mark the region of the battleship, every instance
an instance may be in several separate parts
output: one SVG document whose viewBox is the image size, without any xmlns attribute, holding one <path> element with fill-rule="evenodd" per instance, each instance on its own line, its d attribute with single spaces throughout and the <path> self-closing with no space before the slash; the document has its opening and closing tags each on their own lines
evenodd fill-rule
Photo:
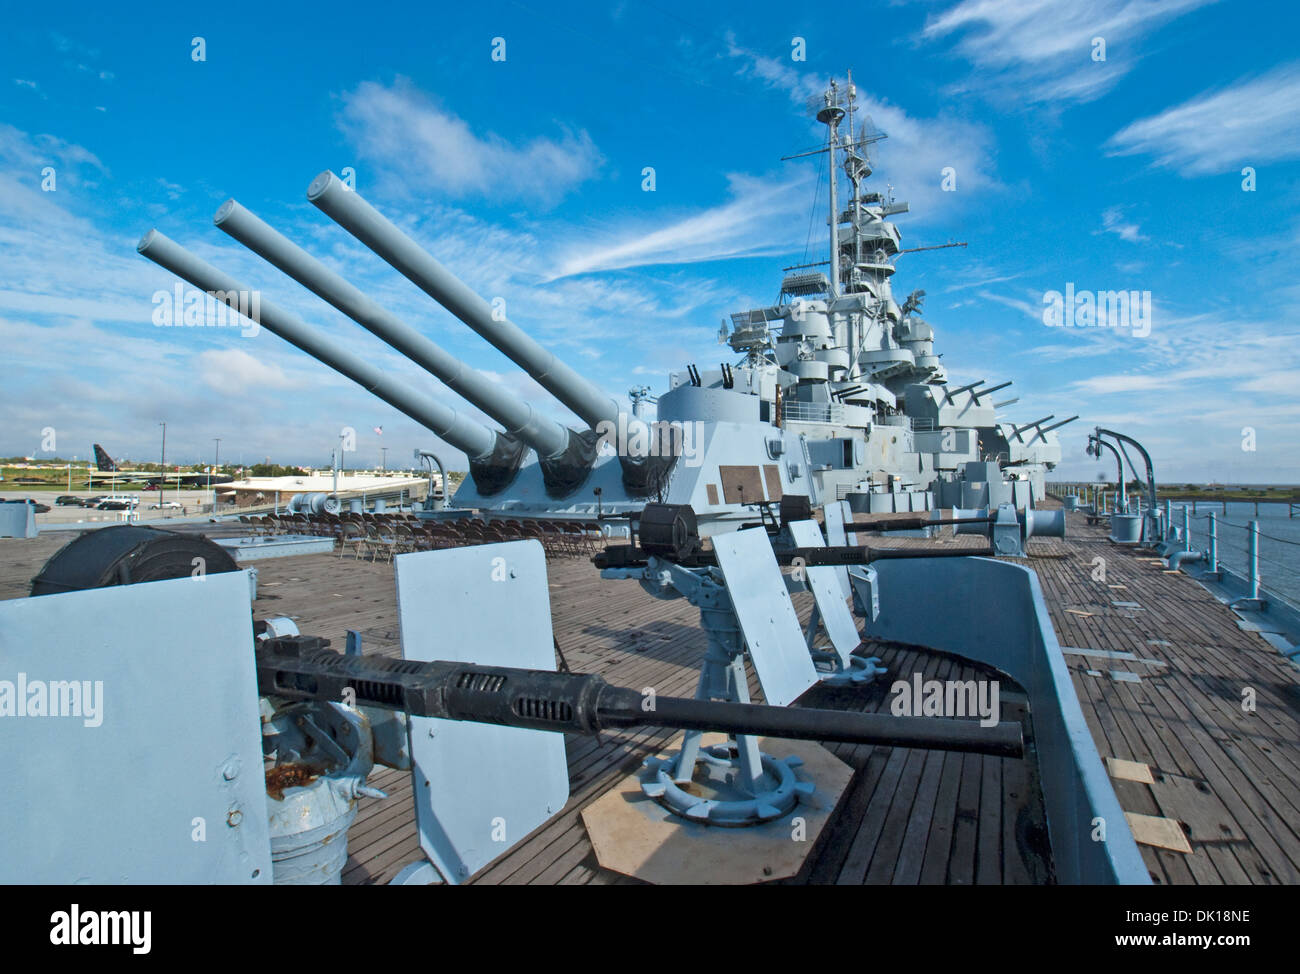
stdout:
<svg viewBox="0 0 1300 974">
<path fill-rule="evenodd" d="M 276 303 L 253 283 L 235 279 L 152 229 L 138 252 L 213 299 L 238 308 L 260 293 L 257 325 L 359 384 L 469 457 L 469 475 L 448 504 L 431 495 L 419 510 L 368 509 L 323 494 L 294 498 L 286 511 L 181 526 L 177 531 L 124 524 L 66 539 L 34 531 L 33 513 L 5 529 L 0 648 L 17 677 L 0 680 L 0 712 L 16 719 L 2 767 L 22 788 L 7 790 L 3 878 L 7 882 L 370 883 L 1288 884 L 1300 880 L 1295 752 L 1298 679 L 1279 653 L 1179 570 L 1151 474 L 1146 504 L 1111 511 L 1055 490 L 1048 477 L 1062 456 L 1056 429 L 1077 418 L 1004 419 L 1008 378 L 952 386 L 922 314 L 924 292 L 895 300 L 892 279 L 907 205 L 870 189 L 872 147 L 885 138 L 857 110 L 855 84 L 833 83 L 811 108 L 827 135 L 813 156 L 830 185 L 827 260 L 785 269 L 775 304 L 732 312 L 718 336 L 739 359 L 671 375 L 657 397 L 638 386 L 626 405 L 599 389 L 477 296 L 424 248 L 330 171 L 307 187 L 307 199 L 332 221 L 516 363 L 583 424 L 567 428 L 454 358 L 233 199 L 217 211 L 220 229 L 441 381 L 501 427 L 495 430 L 373 366 Z M 115 814 L 86 824 L 63 783 L 75 781 Z M 188 634 L 182 645 L 130 640 L 132 619 Z"/>
</svg>

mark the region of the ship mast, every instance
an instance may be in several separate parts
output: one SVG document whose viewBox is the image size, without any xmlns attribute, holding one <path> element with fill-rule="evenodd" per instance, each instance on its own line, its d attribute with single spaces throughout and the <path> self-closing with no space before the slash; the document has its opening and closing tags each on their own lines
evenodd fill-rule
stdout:
<svg viewBox="0 0 1300 974">
<path fill-rule="evenodd" d="M 828 137 L 830 229 L 830 285 L 829 296 L 832 300 L 840 296 L 840 263 L 839 256 L 836 151 L 838 140 L 838 126 L 845 113 L 839 105 L 838 84 L 833 78 L 824 97 L 825 105 L 817 114 L 817 120 L 828 126 Z"/>
</svg>

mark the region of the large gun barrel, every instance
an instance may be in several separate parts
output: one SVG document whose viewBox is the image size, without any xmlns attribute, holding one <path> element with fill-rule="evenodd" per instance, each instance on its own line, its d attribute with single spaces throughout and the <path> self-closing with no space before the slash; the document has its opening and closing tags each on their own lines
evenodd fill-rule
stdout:
<svg viewBox="0 0 1300 974">
<path fill-rule="evenodd" d="M 503 316 L 494 314 L 490 305 L 455 276 L 330 171 L 320 173 L 308 187 L 308 200 L 527 372 L 535 380 L 595 430 L 601 422 L 617 423 L 621 411 L 618 404 Z"/>
<path fill-rule="evenodd" d="M 532 446 L 542 458 L 558 455 L 569 446 L 570 430 L 536 412 L 532 406 L 507 392 L 460 361 L 380 305 L 231 198 L 222 205 L 213 218 L 216 226 L 441 380 L 447 386 L 500 423 L 505 430 Z"/>
<path fill-rule="evenodd" d="M 599 676 L 438 661 L 426 662 L 337 654 L 316 636 L 269 639 L 257 652 L 259 692 L 296 700 L 340 700 L 352 695 L 357 704 L 404 711 L 417 716 L 494 724 L 556 732 L 595 734 L 608 729 L 651 726 L 810 740 L 961 751 L 1015 757 L 1024 753 L 1020 724 L 981 725 L 974 721 L 745 704 L 647 695 L 637 690 L 609 685 Z"/>
<path fill-rule="evenodd" d="M 258 324 L 361 385 L 365 389 L 417 421 L 475 460 L 490 457 L 499 447 L 498 434 L 448 407 L 398 382 L 344 348 L 313 331 L 305 322 L 262 297 L 256 319 Z M 150 230 L 137 245 L 138 252 L 199 289 L 237 310 L 241 310 L 240 296 L 256 292 L 197 257 L 157 230 Z"/>
</svg>

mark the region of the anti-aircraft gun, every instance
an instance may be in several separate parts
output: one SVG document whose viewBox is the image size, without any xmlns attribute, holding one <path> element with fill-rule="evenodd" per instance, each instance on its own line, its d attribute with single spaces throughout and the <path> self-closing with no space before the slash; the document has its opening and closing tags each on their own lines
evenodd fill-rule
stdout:
<svg viewBox="0 0 1300 974">
<path fill-rule="evenodd" d="M 595 735 L 608 730 L 647 726 L 810 740 L 961 751 L 1002 756 L 1020 756 L 1023 747 L 1018 726 L 1003 725 L 990 729 L 955 727 L 952 720 L 736 703 L 658 696 L 648 708 L 645 692 L 607 684 L 601 676 L 440 661 L 417 663 L 378 656 L 348 656 L 331 650 L 321 637 L 285 636 L 265 640 L 257 650 L 258 689 L 262 694 L 297 701 L 354 700 L 357 705 L 403 712 L 410 716 L 472 722 L 552 732 Z"/>
<path fill-rule="evenodd" d="M 885 673 L 878 658 L 856 653 L 863 642 L 846 603 L 852 594 L 870 622 L 877 604 L 873 562 L 892 559 L 947 558 L 994 554 L 994 549 L 906 549 L 847 544 L 827 545 L 806 497 L 784 496 L 779 521 L 765 508 L 761 523 L 711 537 L 711 547 L 705 548 L 694 511 L 687 505 L 650 504 L 637 515 L 630 545 L 612 545 L 592 559 L 605 578 L 636 580 L 647 593 L 658 599 L 684 598 L 700 609 L 700 624 L 708 639 L 696 699 L 749 702 L 745 662 L 751 662 L 767 703 L 789 704 L 815 685 L 850 687 L 866 685 Z M 700 733 L 686 733 L 679 752 L 646 761 L 640 790 L 686 817 L 736 826 L 761 824 L 789 811 L 797 796 L 788 789 L 764 787 L 765 778 L 779 777 L 778 762 L 761 750 L 755 735 L 736 736 L 735 747 L 721 754 L 702 747 Z M 729 781 L 739 781 L 746 800 L 707 804 L 685 786 L 695 779 L 700 761 L 713 770 L 724 769 Z M 815 602 L 806 630 L 802 629 L 789 593 L 811 591 Z M 955 735 L 976 731 L 975 724 L 948 727 Z M 817 645 L 821 626 L 829 643 Z M 962 519 L 989 524 L 990 517 Z"/>
<path fill-rule="evenodd" d="M 40 710 L 64 720 L 17 722 L 4 761 L 8 778 L 25 783 L 0 802 L 12 842 L 0 843 L 3 875 L 28 881 L 201 882 L 337 882 L 346 858 L 346 833 L 362 797 L 384 797 L 366 779 L 374 763 L 411 770 L 417 824 L 427 860 L 404 871 L 401 881 L 462 881 L 510 846 L 494 836 L 498 818 L 520 839 L 559 811 L 569 798 L 564 734 L 601 734 L 639 726 L 720 731 L 742 740 L 753 735 L 1016 755 L 1022 750 L 1020 726 L 793 707 L 677 697 L 610 685 L 597 675 L 556 672 L 544 554 L 535 540 L 407 554 L 395 560 L 402 658 L 362 654 L 359 638 L 342 654 L 282 618 L 251 622 L 247 573 L 205 537 L 125 525 L 87 533 L 52 558 L 33 585 L 33 597 L 0 603 L 0 652 L 31 679 L 19 693 L 26 706 L 45 677 L 89 677 L 52 682 Z M 69 800 L 68 782 L 108 813 L 86 821 L 81 803 Z M 163 632 L 185 631 L 184 641 L 138 638 L 140 618 Z M 813 787 L 782 765 L 795 801 Z"/>
</svg>

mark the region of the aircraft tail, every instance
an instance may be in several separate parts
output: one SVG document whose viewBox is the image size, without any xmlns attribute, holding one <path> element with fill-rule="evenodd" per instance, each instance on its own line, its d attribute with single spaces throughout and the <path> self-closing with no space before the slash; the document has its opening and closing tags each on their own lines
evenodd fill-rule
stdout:
<svg viewBox="0 0 1300 974">
<path fill-rule="evenodd" d="M 98 470 L 103 471 L 115 471 L 119 469 L 118 465 L 99 444 L 93 444 L 94 451 Z"/>
</svg>

